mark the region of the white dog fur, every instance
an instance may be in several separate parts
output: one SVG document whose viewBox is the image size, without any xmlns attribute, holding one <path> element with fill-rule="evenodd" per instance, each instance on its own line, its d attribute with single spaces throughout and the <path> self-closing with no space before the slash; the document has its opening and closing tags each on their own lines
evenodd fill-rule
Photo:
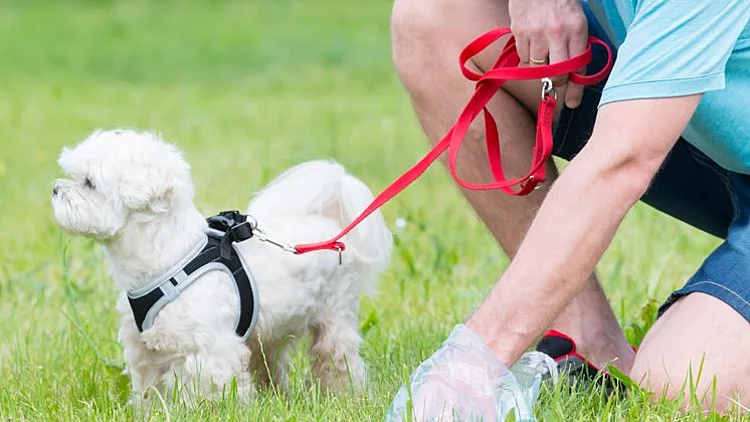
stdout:
<svg viewBox="0 0 750 422">
<path fill-rule="evenodd" d="M 236 377 L 241 398 L 250 396 L 256 385 L 286 385 L 289 349 L 303 334 L 312 334 L 313 374 L 327 392 L 364 384 L 367 369 L 360 355 L 361 336 L 357 329 L 360 294 L 370 291 L 391 257 L 392 237 L 379 212 L 374 213 L 342 240 L 347 244 L 341 266 L 337 252 L 325 251 L 295 255 L 252 238 L 239 246 L 256 279 L 260 305 L 258 321 L 251 339 L 245 344 L 234 332 L 238 304 L 233 281 L 219 272 L 211 272 L 198 279 L 158 314 L 151 329 L 139 333 L 125 294 L 147 284 L 172 267 L 205 236 L 206 220 L 193 203 L 194 193 L 190 167 L 177 148 L 153 133 L 128 130 L 96 131 L 77 146 L 63 150 L 58 163 L 68 178 L 56 180 L 52 202 L 55 219 L 65 232 L 95 239 L 105 248 L 113 280 L 121 291 L 117 305 L 122 318 L 119 335 L 136 402 L 149 399 L 152 388 L 168 397 L 176 384 L 185 399 L 218 394 Z M 328 161 L 311 161 L 285 171 L 250 201 L 247 211 L 267 234 L 293 244 L 324 240 L 339 232 L 373 199 L 372 193 L 361 181 L 346 173 L 342 166 Z M 227 184 L 237 180 L 232 189 L 248 190 L 241 174 L 227 173 Z"/>
</svg>

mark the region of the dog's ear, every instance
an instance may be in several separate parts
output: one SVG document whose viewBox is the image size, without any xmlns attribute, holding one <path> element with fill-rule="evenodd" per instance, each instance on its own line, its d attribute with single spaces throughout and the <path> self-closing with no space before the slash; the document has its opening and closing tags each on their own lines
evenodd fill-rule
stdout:
<svg viewBox="0 0 750 422">
<path fill-rule="evenodd" d="M 173 198 L 175 187 L 175 182 L 167 170 L 157 166 L 135 165 L 132 171 L 125 172 L 121 180 L 119 192 L 121 198 L 123 202 L 129 209 L 142 211 L 148 209 L 157 213 L 162 213 L 168 211 Z"/>
</svg>

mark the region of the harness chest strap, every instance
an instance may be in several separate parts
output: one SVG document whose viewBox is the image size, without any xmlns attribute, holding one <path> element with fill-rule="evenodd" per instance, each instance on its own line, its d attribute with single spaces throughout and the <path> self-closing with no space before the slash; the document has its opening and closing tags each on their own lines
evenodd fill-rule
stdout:
<svg viewBox="0 0 750 422">
<path fill-rule="evenodd" d="M 127 296 L 137 326 L 140 332 L 150 329 L 158 312 L 171 302 L 194 281 L 206 273 L 213 271 L 223 271 L 234 281 L 239 303 L 238 316 L 235 329 L 236 334 L 246 340 L 252 332 L 258 317 L 259 303 L 252 273 L 232 245 L 232 243 L 246 240 L 253 236 L 252 226 L 246 220 L 246 216 L 234 211 L 227 211 L 208 219 L 210 228 L 205 240 L 164 276 L 135 292 L 128 292 Z"/>
<path fill-rule="evenodd" d="M 300 254 L 320 250 L 344 251 L 345 245 L 339 240 L 368 216 L 410 185 L 427 170 L 432 163 L 447 150 L 449 154 L 448 164 L 451 175 L 464 188 L 475 190 L 498 189 L 509 195 L 516 196 L 527 195 L 546 180 L 545 165 L 552 153 L 553 145 L 552 124 L 557 103 L 551 78 L 566 75 L 571 82 L 581 85 L 597 84 L 605 79 L 613 65 L 612 52 L 606 43 L 594 37 L 588 37 L 589 45 L 584 53 L 564 61 L 548 65 L 528 67 L 518 67 L 520 61 L 512 35 L 507 42 L 494 66 L 484 74 L 475 73 L 466 67 L 468 61 L 503 36 L 511 33 L 509 28 L 497 28 L 478 37 L 463 50 L 459 58 L 462 74 L 468 79 L 476 82 L 475 92 L 460 114 L 455 124 L 440 142 L 435 145 L 423 158 L 383 190 L 362 213 L 336 236 L 326 241 L 295 245 L 294 249 Z M 496 121 L 485 106 L 508 80 L 529 80 L 542 79 L 543 87 L 539 104 L 536 132 L 536 143 L 533 150 L 531 166 L 527 174 L 517 179 L 508 180 L 504 175 L 500 151 L 500 141 Z M 485 121 L 486 144 L 490 168 L 495 181 L 483 184 L 470 183 L 460 178 L 457 173 L 457 161 L 459 150 L 472 123 L 481 112 Z M 593 45 L 603 46 L 607 53 L 607 62 L 603 69 L 589 76 L 577 73 L 591 62 Z"/>
</svg>

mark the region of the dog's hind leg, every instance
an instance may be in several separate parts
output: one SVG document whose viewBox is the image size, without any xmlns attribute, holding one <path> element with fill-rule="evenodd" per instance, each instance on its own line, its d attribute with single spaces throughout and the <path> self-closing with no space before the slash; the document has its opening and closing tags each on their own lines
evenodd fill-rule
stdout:
<svg viewBox="0 0 750 422">
<path fill-rule="evenodd" d="M 366 366 L 359 353 L 362 340 L 357 328 L 356 312 L 349 304 L 348 308 L 337 314 L 334 307 L 328 309 L 328 315 L 320 316 L 312 327 L 313 343 L 311 350 L 315 357 L 313 364 L 313 374 L 320 382 L 321 390 L 331 392 L 342 392 L 348 389 L 358 390 L 363 387 L 366 380 Z"/>
</svg>

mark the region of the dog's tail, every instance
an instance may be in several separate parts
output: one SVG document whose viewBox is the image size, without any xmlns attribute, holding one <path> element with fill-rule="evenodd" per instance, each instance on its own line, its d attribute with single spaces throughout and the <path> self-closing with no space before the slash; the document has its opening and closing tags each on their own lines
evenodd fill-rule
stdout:
<svg viewBox="0 0 750 422">
<path fill-rule="evenodd" d="M 280 214 L 291 213 L 295 215 L 306 214 L 324 215 L 335 220 L 340 230 L 349 224 L 367 207 L 374 198 L 373 193 L 361 180 L 347 173 L 343 166 L 332 161 L 318 160 L 300 164 L 289 169 L 274 179 L 253 201 L 258 205 L 264 201 L 263 208 L 268 209 L 269 202 L 273 200 L 273 206 Z M 379 210 L 370 215 L 342 239 L 346 246 L 345 258 L 374 271 L 379 272 L 389 264 L 392 247 L 392 236 Z M 326 240 L 326 238 L 304 240 L 310 242 Z M 338 233 L 330 233 L 328 238 Z"/>
</svg>

